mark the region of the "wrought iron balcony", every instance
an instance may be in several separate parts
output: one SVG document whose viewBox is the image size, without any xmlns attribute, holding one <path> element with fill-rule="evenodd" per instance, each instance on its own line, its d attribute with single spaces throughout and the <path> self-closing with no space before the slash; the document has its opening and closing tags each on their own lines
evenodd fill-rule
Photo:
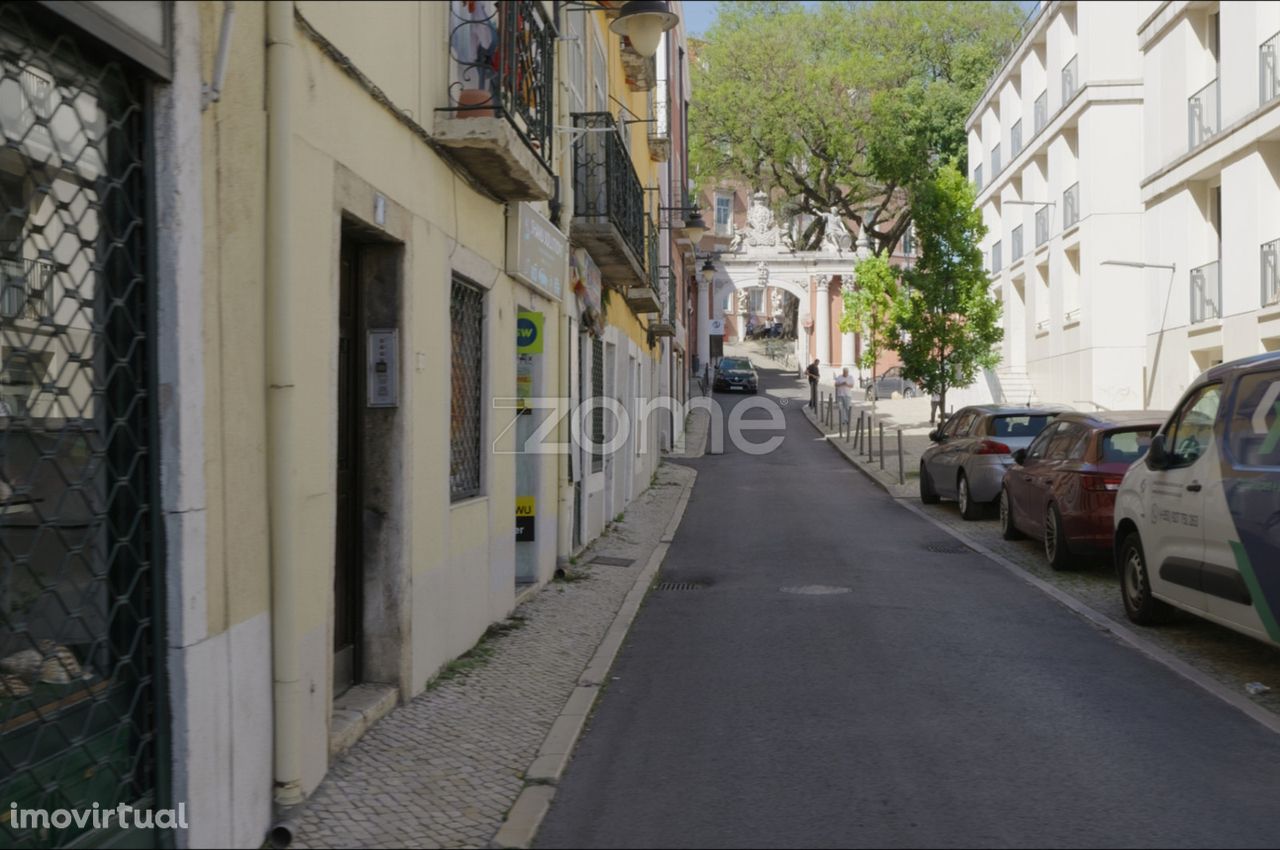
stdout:
<svg viewBox="0 0 1280 850">
<path fill-rule="evenodd" d="M 1037 209 L 1035 215 L 1035 227 L 1036 247 L 1038 248 L 1049 240 L 1050 236 L 1050 207 L 1046 204 Z"/>
<path fill-rule="evenodd" d="M 551 167 L 554 115 L 555 30 L 539 0 L 502 0 L 496 3 L 449 3 L 449 107 L 437 111 L 433 136 L 485 187 L 504 200 L 546 200 L 554 194 L 554 175 Z"/>
<path fill-rule="evenodd" d="M 52 288 L 54 265 L 41 260 L 5 258 L 0 260 L 0 318 L 13 320 L 50 318 L 52 314 Z"/>
<path fill-rule="evenodd" d="M 1188 99 L 1188 116 L 1189 150 L 1197 147 L 1218 133 L 1220 126 L 1220 113 L 1219 80 L 1215 79 Z"/>
<path fill-rule="evenodd" d="M 1011 129 L 1011 159 L 1016 158 L 1023 148 L 1022 129 L 1022 122 L 1021 119 L 1014 123 Z"/>
<path fill-rule="evenodd" d="M 655 336 L 664 337 L 676 337 L 677 307 L 677 280 L 673 270 L 668 269 L 665 291 L 666 295 L 659 319 L 649 324 L 649 329 Z"/>
<path fill-rule="evenodd" d="M 1190 297 L 1190 322 L 1194 324 L 1221 317 L 1222 289 L 1219 271 L 1219 262 L 1216 261 L 1191 270 L 1189 283 Z"/>
<path fill-rule="evenodd" d="M 1023 226 L 1019 225 L 1012 230 L 1011 237 L 1011 263 L 1015 263 L 1023 257 L 1024 253 L 1023 230 Z"/>
<path fill-rule="evenodd" d="M 1065 65 L 1062 70 L 1061 76 L 1062 94 L 1062 105 L 1065 106 L 1073 98 L 1079 87 L 1078 74 L 1078 56 L 1073 56 Z"/>
<path fill-rule="evenodd" d="M 1261 306 L 1266 307 L 1280 305 L 1280 239 L 1261 244 Z"/>
<path fill-rule="evenodd" d="M 626 302 L 638 313 L 659 313 L 661 309 L 660 295 L 659 252 L 658 240 L 660 232 L 651 217 L 645 216 L 646 228 L 646 273 L 643 285 L 629 287 L 626 294 Z"/>
<path fill-rule="evenodd" d="M 605 282 L 623 291 L 629 287 L 646 285 L 646 217 L 644 209 L 644 193 L 615 118 L 608 112 L 576 113 L 572 116 L 576 134 L 573 149 L 574 216 L 570 237 L 574 244 L 586 249 L 600 268 Z"/>
<path fill-rule="evenodd" d="M 1044 129 L 1048 122 L 1048 114 L 1047 91 L 1043 91 L 1037 98 L 1034 103 L 1033 110 L 1033 135 L 1037 135 Z"/>
<path fill-rule="evenodd" d="M 1063 192 L 1063 227 L 1064 231 L 1079 222 L 1079 184 L 1077 182 Z"/>
<path fill-rule="evenodd" d="M 1260 45 L 1259 67 L 1260 73 L 1260 91 L 1259 106 L 1263 105 L 1280 96 L 1280 32 Z"/>
</svg>

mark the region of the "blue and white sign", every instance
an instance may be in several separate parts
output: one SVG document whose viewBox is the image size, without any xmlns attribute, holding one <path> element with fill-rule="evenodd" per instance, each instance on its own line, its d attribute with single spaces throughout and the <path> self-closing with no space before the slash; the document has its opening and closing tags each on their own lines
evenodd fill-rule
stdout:
<svg viewBox="0 0 1280 850">
<path fill-rule="evenodd" d="M 506 270 L 509 275 L 548 296 L 558 300 L 562 298 L 563 286 L 568 274 L 568 240 L 564 234 L 528 203 L 521 202 L 508 206 Z"/>
</svg>

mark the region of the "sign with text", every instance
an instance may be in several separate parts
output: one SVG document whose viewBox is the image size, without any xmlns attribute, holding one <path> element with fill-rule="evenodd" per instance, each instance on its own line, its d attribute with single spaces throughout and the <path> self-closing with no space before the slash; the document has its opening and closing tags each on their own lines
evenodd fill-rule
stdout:
<svg viewBox="0 0 1280 850">
<path fill-rule="evenodd" d="M 516 497 L 516 542 L 531 542 L 535 540 L 536 497 Z"/>
<path fill-rule="evenodd" d="M 725 328 L 723 319 L 713 319 L 709 321 L 709 335 L 714 336 L 723 336 Z"/>
<path fill-rule="evenodd" d="M 398 329 L 369 329 L 368 334 L 367 367 L 367 406 L 373 408 L 388 408 L 398 406 Z"/>
<path fill-rule="evenodd" d="M 530 354 L 541 354 L 543 350 L 543 338 L 544 316 L 543 312 L 529 311 L 520 311 L 517 315 L 517 353 L 521 355 Z"/>
<path fill-rule="evenodd" d="M 506 261 L 508 274 L 524 283 L 557 300 L 562 297 L 563 285 L 568 273 L 569 250 L 567 237 L 529 203 L 522 202 L 508 206 Z"/>
</svg>

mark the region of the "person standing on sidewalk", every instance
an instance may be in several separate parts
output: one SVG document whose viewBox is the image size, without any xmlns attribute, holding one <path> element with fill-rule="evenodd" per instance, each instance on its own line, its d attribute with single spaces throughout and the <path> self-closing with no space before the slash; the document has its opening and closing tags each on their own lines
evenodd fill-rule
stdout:
<svg viewBox="0 0 1280 850">
<path fill-rule="evenodd" d="M 816 413 L 818 406 L 818 386 L 820 378 L 820 371 L 819 367 L 820 359 L 815 358 L 811 364 L 806 368 L 810 389 L 810 401 L 809 405 Z"/>
<path fill-rule="evenodd" d="M 930 423 L 931 425 L 935 424 L 935 418 L 941 410 L 942 402 L 942 397 L 940 392 L 935 390 L 931 394 L 931 404 Z"/>
<path fill-rule="evenodd" d="M 845 367 L 840 375 L 834 379 L 836 397 L 841 409 L 841 425 L 843 426 L 851 423 L 852 392 L 854 385 L 854 378 L 850 375 L 849 368 Z"/>
</svg>

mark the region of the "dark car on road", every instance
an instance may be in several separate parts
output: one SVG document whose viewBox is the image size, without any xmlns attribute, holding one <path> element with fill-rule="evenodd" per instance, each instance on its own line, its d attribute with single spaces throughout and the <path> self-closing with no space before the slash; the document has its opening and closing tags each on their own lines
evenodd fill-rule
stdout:
<svg viewBox="0 0 1280 850">
<path fill-rule="evenodd" d="M 716 368 L 713 380 L 713 391 L 742 391 L 755 394 L 758 390 L 758 375 L 750 360 L 746 358 L 725 357 L 720 360 Z"/>
<path fill-rule="evenodd" d="M 1113 537 L 1113 516 L 1116 493 L 1129 466 L 1144 456 L 1152 438 L 1169 415 L 1160 411 L 1111 412 L 1090 413 L 1064 412 L 1027 447 L 1014 452 L 1014 464 L 1006 471 L 999 507 L 1001 530 L 1006 540 L 1024 535 L 1043 541 L 1046 558 L 1055 571 L 1069 568 L 1078 556 L 1088 554 L 1106 555 L 1111 548 Z"/>
<path fill-rule="evenodd" d="M 922 503 L 933 504 L 943 498 L 956 499 L 964 520 L 981 519 L 1000 496 L 1006 469 L 1013 464 L 1013 452 L 1027 447 L 1058 414 L 1067 411 L 1066 407 L 980 405 L 962 408 L 928 436 L 936 444 L 925 450 L 921 460 L 919 490 Z"/>
<path fill-rule="evenodd" d="M 869 382 L 866 388 L 866 397 L 867 401 L 890 398 L 896 393 L 906 398 L 917 397 L 920 393 L 919 386 L 905 377 L 901 367 L 894 366 L 888 369 L 882 374 L 877 376 L 874 382 Z"/>
</svg>

